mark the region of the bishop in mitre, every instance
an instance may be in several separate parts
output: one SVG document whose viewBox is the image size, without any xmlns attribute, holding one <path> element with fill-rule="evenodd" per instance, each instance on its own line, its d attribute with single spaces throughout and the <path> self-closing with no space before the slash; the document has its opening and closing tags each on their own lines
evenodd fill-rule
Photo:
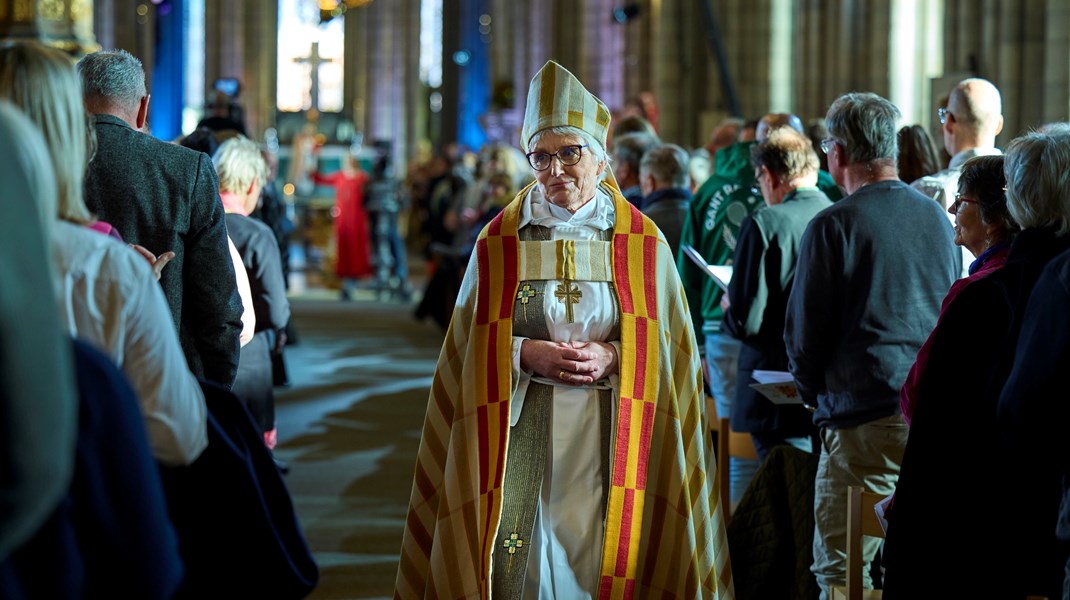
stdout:
<svg viewBox="0 0 1070 600">
<path fill-rule="evenodd" d="M 656 226 L 623 198 L 612 175 L 606 150 L 610 111 L 568 71 L 551 60 L 530 81 L 521 143 L 536 178 L 481 232 L 462 284 L 434 377 L 415 474 L 395 591 L 397 598 L 733 598 L 733 590 L 724 519 L 714 486 L 715 472 L 694 333 L 670 248 Z"/>
</svg>

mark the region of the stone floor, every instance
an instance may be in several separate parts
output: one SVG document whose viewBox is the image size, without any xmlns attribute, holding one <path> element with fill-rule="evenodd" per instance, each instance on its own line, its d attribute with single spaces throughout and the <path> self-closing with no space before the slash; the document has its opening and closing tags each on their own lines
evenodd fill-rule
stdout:
<svg viewBox="0 0 1070 600">
<path fill-rule="evenodd" d="M 285 350 L 291 385 L 277 390 L 278 456 L 292 465 L 286 478 L 306 537 L 321 569 L 320 585 L 308 598 L 317 600 L 391 597 L 402 532 L 429 386 L 443 335 L 435 324 L 417 322 L 412 316 L 413 305 L 374 301 L 370 292 L 357 294 L 354 301 L 339 302 L 336 292 L 308 290 L 290 301 L 298 342 Z"/>
</svg>

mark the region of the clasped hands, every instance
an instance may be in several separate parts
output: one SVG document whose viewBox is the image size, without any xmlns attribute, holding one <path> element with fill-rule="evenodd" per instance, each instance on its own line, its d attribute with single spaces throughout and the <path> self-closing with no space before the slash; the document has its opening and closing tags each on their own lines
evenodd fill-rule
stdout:
<svg viewBox="0 0 1070 600">
<path fill-rule="evenodd" d="M 556 342 L 528 339 L 523 341 L 520 353 L 520 365 L 523 370 L 535 373 L 543 377 L 572 385 L 586 385 L 617 373 L 618 369 L 618 359 L 615 347 L 611 344 L 603 342 Z"/>
</svg>

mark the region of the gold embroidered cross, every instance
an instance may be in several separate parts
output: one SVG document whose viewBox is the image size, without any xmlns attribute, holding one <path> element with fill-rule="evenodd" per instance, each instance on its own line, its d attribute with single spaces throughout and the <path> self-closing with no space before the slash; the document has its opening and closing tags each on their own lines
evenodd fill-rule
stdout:
<svg viewBox="0 0 1070 600">
<path fill-rule="evenodd" d="M 508 549 L 509 554 L 513 556 L 518 549 L 522 549 L 524 545 L 524 541 L 519 537 L 518 533 L 514 531 L 507 540 L 504 541 L 503 547 Z"/>
<path fill-rule="evenodd" d="M 582 296 L 581 291 L 573 285 L 572 281 L 567 279 L 558 285 L 555 291 L 555 297 L 561 302 L 565 304 L 566 314 L 566 319 L 569 324 L 574 322 L 573 304 L 577 304 Z"/>
<path fill-rule="evenodd" d="M 525 283 L 518 293 L 517 298 L 522 305 L 524 313 L 525 320 L 527 320 L 527 315 L 526 311 L 528 302 L 533 298 L 542 292 L 534 289 L 527 283 Z"/>
</svg>

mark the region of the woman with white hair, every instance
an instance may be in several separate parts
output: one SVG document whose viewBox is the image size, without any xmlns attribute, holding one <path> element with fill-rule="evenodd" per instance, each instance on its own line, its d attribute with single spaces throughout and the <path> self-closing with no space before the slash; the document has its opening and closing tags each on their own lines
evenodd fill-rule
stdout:
<svg viewBox="0 0 1070 600">
<path fill-rule="evenodd" d="M 0 49 L 0 97 L 18 106 L 44 133 L 56 175 L 58 195 L 38 197 L 43 212 L 52 218 L 51 237 L 54 266 L 60 280 L 58 309 L 63 325 L 72 336 L 93 343 L 119 365 L 138 394 L 154 458 L 167 465 L 185 465 L 193 462 L 207 445 L 206 412 L 202 390 L 188 368 L 166 301 L 149 264 L 136 252 L 113 239 L 82 226 L 93 220 L 82 199 L 82 181 L 90 154 L 90 141 L 81 94 L 81 84 L 69 58 L 59 51 L 34 43 L 17 43 Z"/>
<path fill-rule="evenodd" d="M 719 506 L 695 339 L 670 248 L 653 223 L 625 200 L 611 174 L 605 145 L 610 123 L 609 110 L 568 71 L 551 60 L 532 79 L 521 140 L 535 179 L 483 230 L 467 269 L 433 381 L 411 499 L 395 593 L 399 597 L 581 598 L 634 596 L 639 597 L 721 598 L 733 596 L 723 515 Z"/>
<path fill-rule="evenodd" d="M 250 285 L 255 316 L 255 333 L 252 340 L 241 348 L 237 375 L 231 390 L 249 409 L 269 448 L 275 447 L 276 433 L 271 352 L 282 335 L 290 314 L 277 240 L 272 230 L 262 222 L 248 216 L 256 207 L 268 175 L 268 168 L 256 143 L 238 134 L 224 142 L 213 157 L 219 180 L 220 195 L 226 215 L 228 234 L 239 254 Z"/>
<path fill-rule="evenodd" d="M 943 597 L 1061 597 L 1066 550 L 1056 539 L 1055 530 L 1062 493 L 1059 473 L 1049 465 L 1051 457 L 1023 450 L 1029 447 L 1008 443 L 1007 428 L 999 419 L 997 405 L 1015 359 L 1015 349 L 1029 297 L 1046 264 L 1070 245 L 1070 129 L 1057 127 L 1025 134 L 1009 143 L 1004 156 L 1007 213 L 1021 229 L 1011 244 L 1004 266 L 962 288 L 944 308 L 940 323 L 928 343 L 931 349 L 923 376 L 915 387 L 919 400 L 915 405 L 885 545 L 885 598 Z M 984 577 L 974 577 L 980 548 L 993 548 L 999 556 L 998 568 L 987 570 Z M 962 185 L 954 206 L 962 219 L 976 201 Z M 949 491 L 982 489 L 976 501 L 963 502 Z M 997 473 L 999 485 L 987 485 Z"/>
</svg>

